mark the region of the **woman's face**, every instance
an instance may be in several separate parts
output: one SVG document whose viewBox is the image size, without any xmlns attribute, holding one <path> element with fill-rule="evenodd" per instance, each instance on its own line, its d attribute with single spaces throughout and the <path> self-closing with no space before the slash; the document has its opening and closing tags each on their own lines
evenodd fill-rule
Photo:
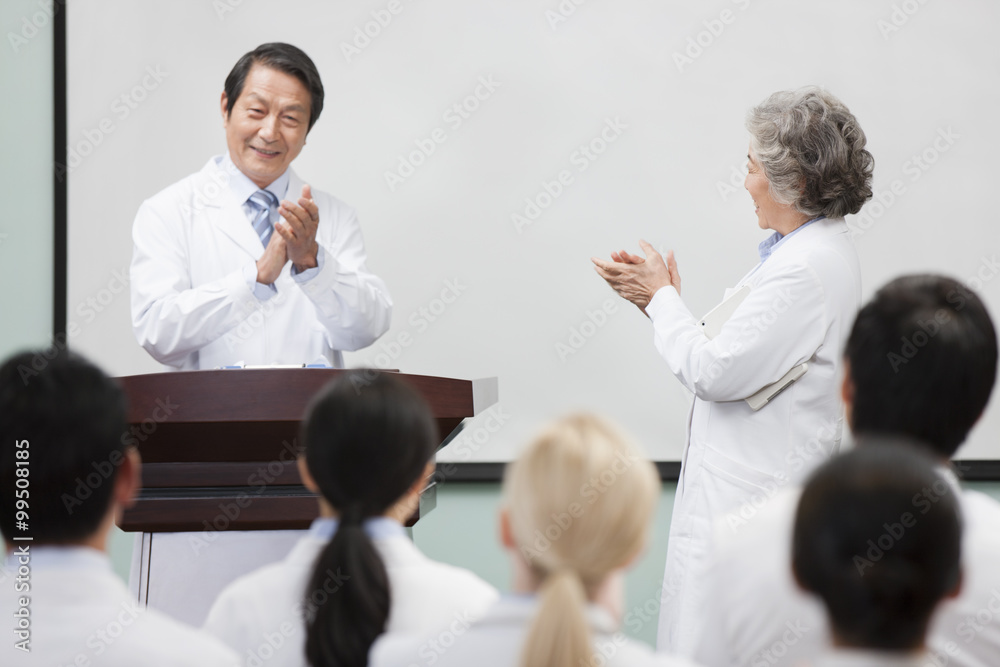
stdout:
<svg viewBox="0 0 1000 667">
<path fill-rule="evenodd" d="M 758 162 L 752 148 L 750 148 L 748 154 L 748 173 L 745 179 L 745 187 L 752 197 L 758 219 L 759 226 L 763 229 L 775 229 L 774 224 L 778 222 L 778 212 L 782 207 L 773 200 L 769 193 L 769 182 Z"/>
</svg>

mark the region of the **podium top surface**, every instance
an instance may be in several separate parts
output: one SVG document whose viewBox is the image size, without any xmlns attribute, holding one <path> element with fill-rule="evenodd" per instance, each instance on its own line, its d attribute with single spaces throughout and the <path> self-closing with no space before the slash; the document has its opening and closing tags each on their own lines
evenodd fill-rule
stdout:
<svg viewBox="0 0 1000 667">
<path fill-rule="evenodd" d="M 299 368 L 262 368 L 165 372 L 122 377 L 118 378 L 129 398 L 129 423 L 139 423 L 149 418 L 167 414 L 171 423 L 283 421 L 300 421 L 311 398 L 326 384 L 343 371 L 339 369 Z M 468 380 L 398 373 L 398 377 L 417 389 L 430 406 L 435 418 L 461 418 L 474 416 L 497 401 L 497 378 Z"/>
</svg>

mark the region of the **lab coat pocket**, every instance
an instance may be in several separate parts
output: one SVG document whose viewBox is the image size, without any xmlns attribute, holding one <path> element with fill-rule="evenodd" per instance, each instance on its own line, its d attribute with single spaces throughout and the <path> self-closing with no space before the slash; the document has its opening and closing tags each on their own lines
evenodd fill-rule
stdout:
<svg viewBox="0 0 1000 667">
<path fill-rule="evenodd" d="M 735 460 L 706 444 L 704 453 L 703 464 L 713 475 L 731 484 L 740 490 L 749 493 L 755 493 L 761 491 L 770 492 L 779 481 L 775 475 L 760 471 Z"/>
</svg>

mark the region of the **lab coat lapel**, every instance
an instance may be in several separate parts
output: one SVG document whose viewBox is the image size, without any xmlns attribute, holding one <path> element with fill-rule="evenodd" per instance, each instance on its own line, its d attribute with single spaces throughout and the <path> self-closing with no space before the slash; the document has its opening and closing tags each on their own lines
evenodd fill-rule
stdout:
<svg viewBox="0 0 1000 667">
<path fill-rule="evenodd" d="M 243 210 L 241 202 L 236 201 L 236 197 L 229 186 L 227 174 L 212 161 L 202 173 L 204 177 L 201 184 L 204 195 L 205 209 L 208 224 L 213 225 L 247 253 L 251 258 L 256 259 L 262 255 L 264 248 L 252 225 Z"/>
</svg>

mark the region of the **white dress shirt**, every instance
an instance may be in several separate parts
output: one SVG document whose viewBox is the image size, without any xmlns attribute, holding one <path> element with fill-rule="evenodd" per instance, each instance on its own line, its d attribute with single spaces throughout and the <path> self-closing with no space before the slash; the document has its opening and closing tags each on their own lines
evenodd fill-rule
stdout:
<svg viewBox="0 0 1000 667">
<path fill-rule="evenodd" d="M 81 547 L 32 547 L 30 542 L 20 542 L 7 560 L 0 597 L 0 618 L 4 619 L 4 640 L 0 646 L 0 663 L 6 667 L 21 666 L 55 667 L 65 665 L 86 665 L 105 667 L 186 667 L 204 666 L 233 667 L 240 664 L 236 653 L 202 631 L 184 625 L 156 611 L 139 608 L 124 584 L 113 572 L 107 555 L 93 549 Z M 13 625 L 22 595 L 29 599 L 30 623 L 30 653 L 14 648 Z M 17 549 L 28 544 L 28 592 L 15 592 L 14 579 L 21 564 Z"/>
<path fill-rule="evenodd" d="M 935 664 L 925 652 L 917 652 L 913 654 L 903 654 L 852 649 L 837 649 L 825 653 L 813 662 L 809 663 L 813 667 L 935 667 Z"/>
<path fill-rule="evenodd" d="M 305 628 L 303 618 L 306 587 L 317 558 L 336 530 L 337 522 L 332 519 L 317 519 L 284 561 L 270 565 L 236 580 L 223 591 L 209 613 L 204 629 L 237 651 L 248 665 L 256 659 L 269 667 L 304 667 Z M 415 547 L 400 524 L 388 518 L 365 521 L 365 527 L 382 558 L 389 578 L 391 603 L 386 633 L 410 633 L 424 631 L 458 621 L 467 623 L 481 615 L 498 597 L 497 590 L 467 570 L 430 560 Z M 329 594 L 335 596 L 337 587 L 349 584 L 350 572 L 328 572 Z"/>
</svg>

